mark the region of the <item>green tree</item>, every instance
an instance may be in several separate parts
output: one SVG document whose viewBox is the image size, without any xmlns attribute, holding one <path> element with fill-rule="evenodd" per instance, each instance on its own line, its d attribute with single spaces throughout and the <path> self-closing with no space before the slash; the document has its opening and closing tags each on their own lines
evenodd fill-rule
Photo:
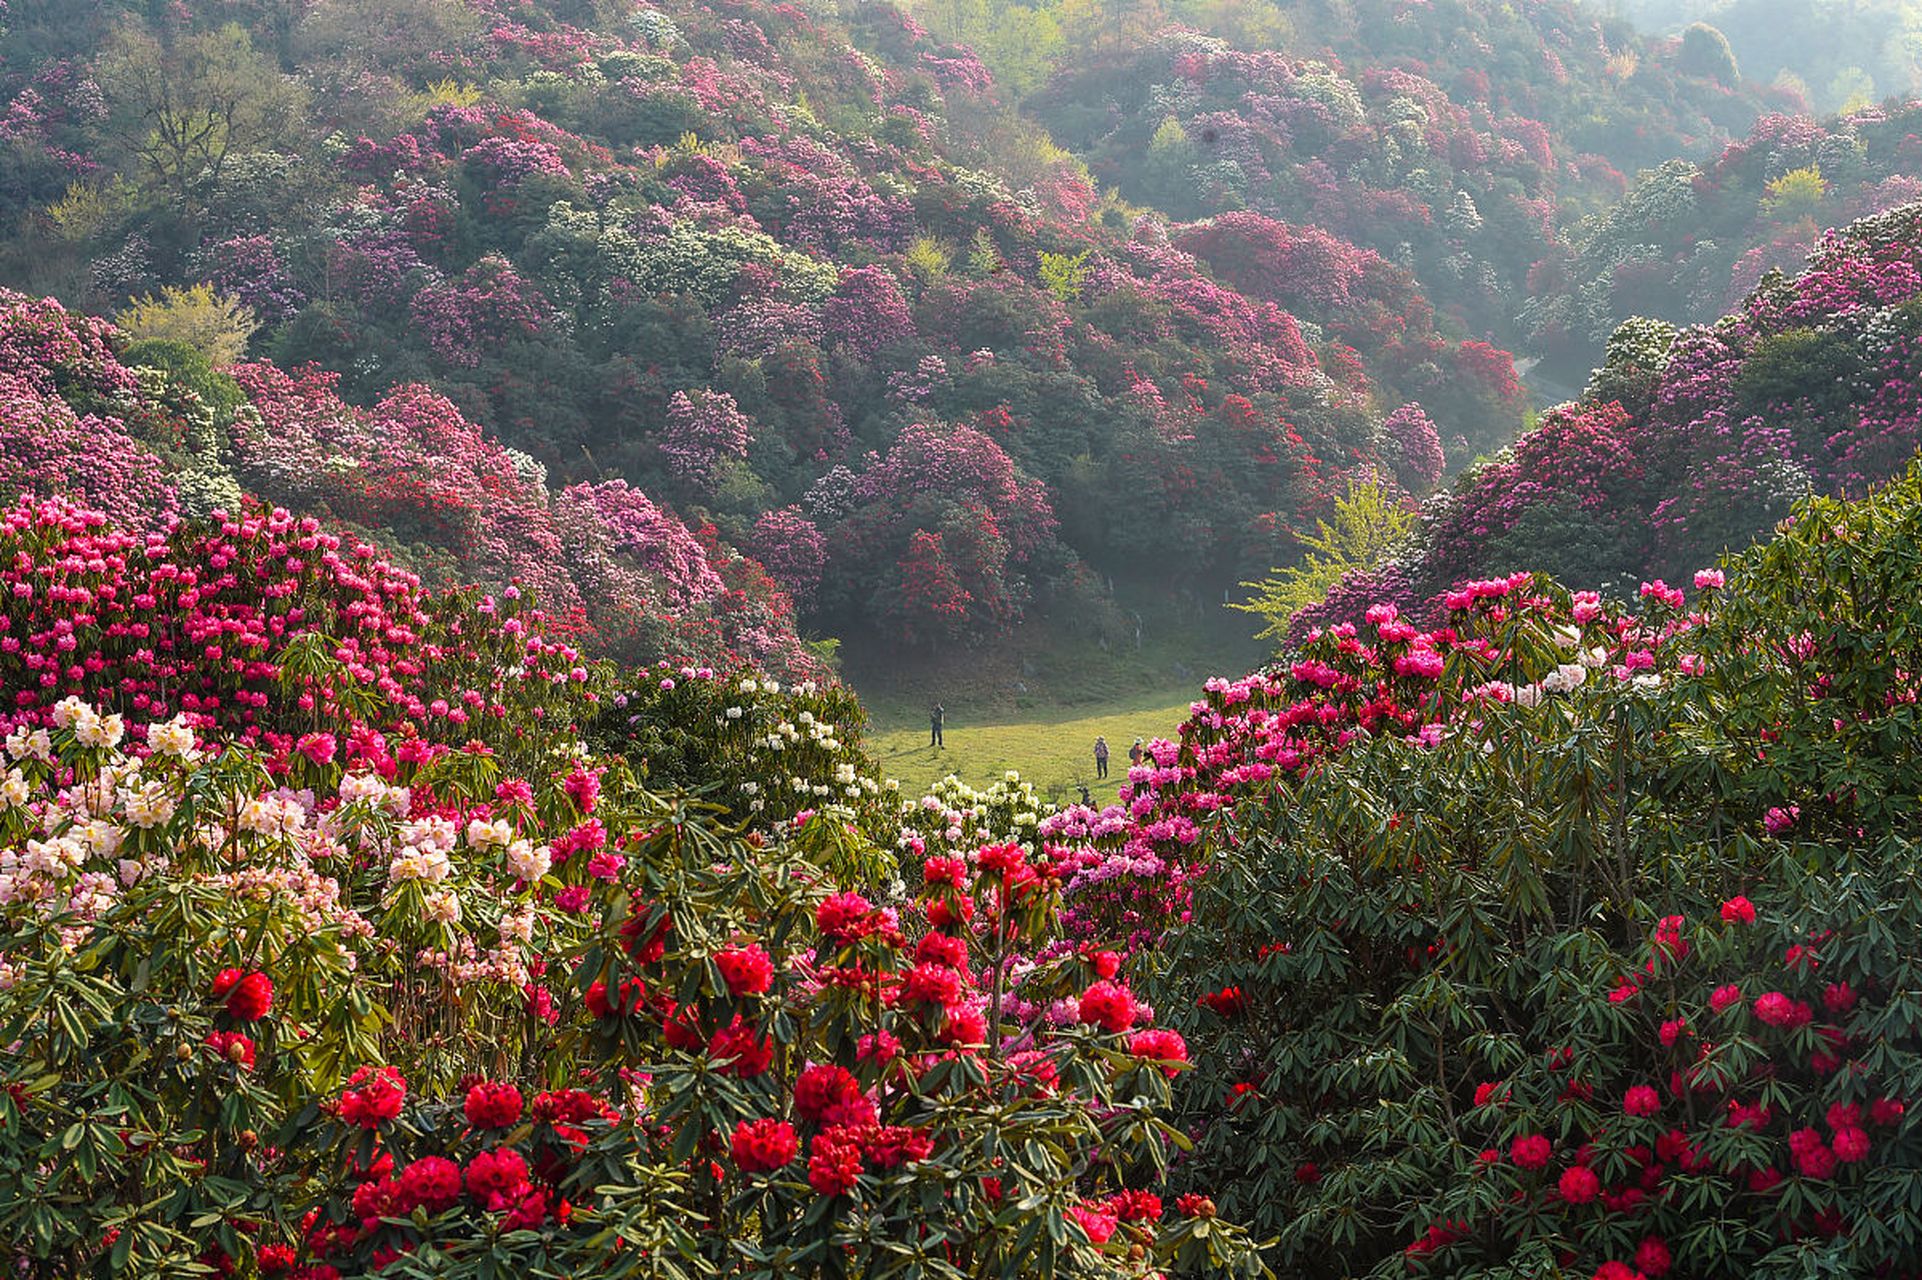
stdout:
<svg viewBox="0 0 1922 1280">
<path fill-rule="evenodd" d="M 1697 22 L 1684 29 L 1677 64 L 1684 73 L 1712 80 L 1731 87 L 1740 80 L 1737 61 L 1727 38 L 1719 29 L 1706 23 Z"/>
<path fill-rule="evenodd" d="M 1262 617 L 1266 623 L 1256 638 L 1282 641 L 1296 612 L 1320 601 L 1347 572 L 1375 567 L 1401 543 L 1413 527 L 1416 515 L 1375 484 L 1357 483 L 1335 503 L 1332 519 L 1318 521 L 1316 531 L 1300 539 L 1306 553 L 1298 563 L 1275 571 L 1265 579 L 1241 584 L 1255 593 L 1249 599 L 1230 607 Z"/>
<path fill-rule="evenodd" d="M 216 369 L 237 363 L 245 354 L 247 345 L 259 324 L 249 309 L 233 298 L 217 292 L 205 283 L 182 289 L 168 286 L 158 295 L 141 296 L 113 317 L 134 341 L 155 340 L 180 343 L 201 354 Z"/>
<path fill-rule="evenodd" d="M 95 69 L 109 108 L 109 128 L 136 161 L 176 203 L 188 207 L 202 182 L 217 180 L 231 157 L 281 145 L 299 128 L 307 97 L 304 88 L 256 53 L 246 32 L 236 24 L 161 41 L 131 22 L 119 28 L 110 39 Z"/>
<path fill-rule="evenodd" d="M 1828 184 L 1818 167 L 1812 165 L 1789 171 L 1767 184 L 1761 203 L 1762 210 L 1772 218 L 1787 222 L 1794 222 L 1806 217 L 1813 217 L 1820 209 L 1828 194 Z"/>
<path fill-rule="evenodd" d="M 1042 251 L 1039 255 L 1039 273 L 1042 282 L 1056 298 L 1065 303 L 1078 301 L 1089 272 L 1087 261 L 1090 254 L 1087 250 L 1073 256 Z"/>
</svg>

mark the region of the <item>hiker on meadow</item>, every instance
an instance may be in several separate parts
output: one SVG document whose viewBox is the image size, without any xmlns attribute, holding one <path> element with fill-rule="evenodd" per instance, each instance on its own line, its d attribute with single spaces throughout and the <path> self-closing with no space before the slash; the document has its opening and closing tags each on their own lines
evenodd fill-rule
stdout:
<svg viewBox="0 0 1922 1280">
<path fill-rule="evenodd" d="M 1142 738 L 1136 737 L 1129 751 L 1129 756 L 1131 767 L 1137 767 L 1142 763 L 1145 753 Z"/>
<path fill-rule="evenodd" d="M 1109 747 L 1104 736 L 1099 736 L 1095 740 L 1093 750 L 1097 779 L 1105 779 L 1108 775 L 1108 766 L 1110 755 Z"/>
<path fill-rule="evenodd" d="M 944 738 L 943 733 L 944 727 L 945 707 L 936 703 L 931 712 L 931 735 L 930 746 L 944 748 Z"/>
</svg>

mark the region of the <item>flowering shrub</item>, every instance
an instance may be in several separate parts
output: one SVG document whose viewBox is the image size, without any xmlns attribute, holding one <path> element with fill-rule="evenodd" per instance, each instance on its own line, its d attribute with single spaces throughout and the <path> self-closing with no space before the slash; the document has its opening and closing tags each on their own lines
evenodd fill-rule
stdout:
<svg viewBox="0 0 1922 1280">
<path fill-rule="evenodd" d="M 51 501 L 21 504 L 0 518 L 5 594 L 0 601 L 0 684 L 9 692 L 0 725 L 44 725 L 63 699 L 79 695 L 128 720 L 138 741 L 143 726 L 185 714 L 192 726 L 218 729 L 237 741 L 268 744 L 286 760 L 299 735 L 401 730 L 440 743 L 480 739 L 536 759 L 589 714 L 595 694 L 578 652 L 541 634 L 538 618 L 512 598 L 430 595 L 414 576 L 385 563 L 364 543 L 347 542 L 283 511 L 243 513 L 143 536 L 114 529 L 102 514 Z"/>
<path fill-rule="evenodd" d="M 8 737 L 0 793 L 0 1079 L 0 1225 L 28 1266 L 150 1271 L 196 1263 L 316 1277 L 562 1267 L 603 1271 L 628 1249 L 673 1250 L 685 1275 L 722 1275 L 764 1252 L 790 1270 L 879 1277 L 990 1266 L 1013 1275 L 1260 1274 L 1251 1245 L 1198 1194 L 1164 1205 L 1165 1134 L 1154 1118 L 1187 1054 L 1179 1035 L 1148 1023 L 1115 964 L 1067 955 L 1024 976 L 1023 991 L 1080 992 L 1080 1026 L 1022 1020 L 1002 997 L 1011 940 L 1046 936 L 1058 894 L 1049 863 L 1010 845 L 930 862 L 914 904 L 885 908 L 835 884 L 827 816 L 797 819 L 743 839 L 686 794 L 640 791 L 625 769 L 575 757 L 530 780 L 506 775 L 484 749 L 417 758 L 360 739 L 346 757 L 304 743 L 288 787 L 243 746 L 198 737 L 183 717 L 149 727 L 143 756 L 125 755 L 120 717 L 68 698 L 43 728 Z M 50 1191 L 83 1188 L 48 1211 Z"/>
<path fill-rule="evenodd" d="M 1158 743 L 1123 797 L 1132 821 L 1109 847 L 1170 852 L 1194 822 L 1176 892 L 1159 874 L 1134 901 L 1193 922 L 1161 940 L 1159 977 L 1147 989 L 1202 1066 L 1179 1083 L 1198 1157 L 1183 1167 L 1279 1241 L 1271 1262 L 1293 1274 L 1477 1274 L 1546 1268 L 1607 1277 L 1906 1271 L 1922 1260 L 1922 1238 L 1887 1223 L 1876 1206 L 1922 1166 L 1908 1121 L 1916 1030 L 1891 978 L 1912 961 L 1907 875 L 1915 760 L 1906 724 L 1914 681 L 1884 628 L 1908 612 L 1922 479 L 1914 472 L 1870 503 L 1808 505 L 1776 542 L 1695 577 L 1699 607 L 1660 582 L 1644 586 L 1638 618 L 1522 578 L 1472 584 L 1450 594 L 1448 626 L 1424 633 L 1385 607 L 1311 641 L 1287 669 L 1212 687 L 1176 743 Z M 1857 591 L 1827 569 L 1844 545 Z"/>
<path fill-rule="evenodd" d="M 614 695 L 591 736 L 602 751 L 621 754 L 650 786 L 693 791 L 737 820 L 759 827 L 780 827 L 814 812 L 847 813 L 870 839 L 885 839 L 899 822 L 893 782 L 881 783 L 864 753 L 865 714 L 850 689 L 805 681 L 789 686 L 751 669 L 668 668 L 640 669 L 632 685 Z"/>
</svg>

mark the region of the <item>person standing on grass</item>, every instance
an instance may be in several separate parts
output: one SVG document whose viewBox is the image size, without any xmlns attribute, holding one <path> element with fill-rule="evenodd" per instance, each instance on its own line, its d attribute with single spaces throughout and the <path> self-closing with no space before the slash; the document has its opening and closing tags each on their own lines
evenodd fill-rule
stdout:
<svg viewBox="0 0 1922 1280">
<path fill-rule="evenodd" d="M 945 707 L 936 703 L 931 712 L 931 735 L 930 746 L 944 749 L 944 729 Z"/>
<path fill-rule="evenodd" d="M 1110 754 L 1108 745 L 1104 736 L 1097 736 L 1093 749 L 1097 779 L 1105 779 L 1108 775 L 1108 767 Z"/>
<path fill-rule="evenodd" d="M 1129 757 L 1131 764 L 1131 768 L 1141 764 L 1145 754 L 1142 738 L 1137 737 L 1129 751 Z"/>
</svg>

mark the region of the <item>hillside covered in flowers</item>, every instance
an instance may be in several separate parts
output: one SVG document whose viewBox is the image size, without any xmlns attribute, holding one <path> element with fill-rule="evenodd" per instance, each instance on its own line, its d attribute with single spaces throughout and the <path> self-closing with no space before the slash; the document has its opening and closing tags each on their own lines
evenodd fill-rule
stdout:
<svg viewBox="0 0 1922 1280">
<path fill-rule="evenodd" d="M 333 0 L 308 12 L 251 4 L 176 6 L 146 22 L 99 7 L 14 3 L 6 16 L 15 53 L 0 68 L 0 216 L 24 228 L 0 256 L 0 281 L 121 322 L 130 337 L 189 338 L 243 384 L 271 426 L 234 446 L 269 501 L 306 503 L 316 458 L 356 431 L 297 422 L 336 397 L 372 423 L 460 418 L 546 472 L 548 485 L 601 518 L 628 501 L 605 487 L 622 483 L 761 563 L 814 630 L 924 646 L 993 637 L 1032 613 L 1104 625 L 1107 574 L 1218 588 L 1291 555 L 1294 532 L 1377 455 L 1378 424 L 1403 403 L 1422 403 L 1457 462 L 1512 436 L 1526 407 L 1508 354 L 1443 322 L 1408 269 L 1329 230 L 1251 215 L 1194 228 L 1123 206 L 1002 101 L 981 62 L 886 5 L 834 15 L 767 3 L 614 8 L 412 2 L 379 42 L 358 38 L 379 9 Z M 176 127 L 204 109 L 219 125 L 197 144 Z"/>
<path fill-rule="evenodd" d="M 1445 593 L 1462 581 L 1540 569 L 1585 587 L 1625 593 L 1654 578 L 1676 579 L 1720 554 L 1764 536 L 1809 493 L 1859 496 L 1905 470 L 1922 444 L 1917 344 L 1922 328 L 1922 204 L 1908 204 L 1829 232 L 1795 275 L 1772 272 L 1731 313 L 1713 324 L 1680 327 L 1655 318 L 1633 318 L 1614 332 L 1582 398 L 1545 412 L 1538 426 L 1424 503 L 1412 532 L 1371 563 L 1354 566 L 1321 603 L 1294 616 L 1292 635 L 1332 621 L 1358 620 L 1373 603 L 1390 602 L 1419 615 L 1439 607 Z"/>
<path fill-rule="evenodd" d="M 1808 122 L 1699 34 L 1653 40 L 1567 1 L 847 6 L 736 0 L 224 0 L 156 5 L 0 0 L 0 1270 L 37 1280 L 211 1276 L 243 1280 L 1356 1280 L 1731 1280 L 1922 1276 L 1922 721 L 1922 221 L 1907 107 Z M 1124 642 L 1127 587 L 1200 599 L 1257 574 L 1313 592 L 1270 619 L 1283 646 L 1261 670 L 1217 677 L 1077 804 L 1012 771 L 903 787 L 823 634 L 930 664 L 1052 629 L 1090 670 Z M 1524 330 L 1552 365 L 1596 364 L 1579 399 L 1536 415 L 1503 342 Z"/>
<path fill-rule="evenodd" d="M 1175 8 L 1166 28 L 1135 38 L 1088 42 L 1025 105 L 1059 142 L 1085 157 L 1093 174 L 1133 198 L 1189 219 L 1247 212 L 1323 227 L 1412 270 L 1433 302 L 1477 336 L 1518 347 L 1530 336 L 1517 317 L 1588 217 L 1614 209 L 1642 171 L 1679 159 L 1706 160 L 1766 111 L 1800 110 L 1800 101 L 1693 58 L 1675 41 L 1648 38 L 1593 8 L 1562 2 L 1499 7 L 1469 0 L 1367 0 L 1353 5 L 1248 5 L 1275 15 L 1270 30 L 1235 9 Z"/>
<path fill-rule="evenodd" d="M 1796 272 L 1827 230 L 1922 198 L 1922 103 L 1894 100 L 1832 119 L 1770 114 L 1706 164 L 1674 158 L 1644 174 L 1620 203 L 1582 230 L 1567 258 L 1544 266 L 1523 316 L 1533 329 L 1529 347 L 1565 361 L 1590 362 L 1592 346 L 1630 316 L 1646 316 L 1676 324 L 1705 323 L 1736 305 L 1770 271 Z"/>
<path fill-rule="evenodd" d="M 1776 541 L 1623 603 L 1524 574 L 1465 585 L 1426 630 L 1384 604 L 1266 672 L 1210 683 L 1177 738 L 1153 742 L 1113 808 L 1050 811 L 1020 782 L 903 796 L 862 757 L 860 711 L 842 691 L 737 670 L 586 662 L 511 601 L 432 593 L 321 525 L 279 511 L 134 529 L 65 502 L 24 502 L 0 520 L 0 679 L 9 690 L 0 797 L 0 1250 L 40 1275 L 149 1275 L 187 1267 L 306 1280 L 541 1271 L 716 1276 L 766 1269 L 801 1276 L 1498 1275 L 1550 1266 L 1600 1279 L 1913 1270 L 1922 1234 L 1898 1212 L 1922 1175 L 1912 1116 L 1922 1030 L 1900 984 L 1916 963 L 1914 655 L 1922 479 L 1914 471 L 1868 501 L 1806 504 Z"/>
</svg>

